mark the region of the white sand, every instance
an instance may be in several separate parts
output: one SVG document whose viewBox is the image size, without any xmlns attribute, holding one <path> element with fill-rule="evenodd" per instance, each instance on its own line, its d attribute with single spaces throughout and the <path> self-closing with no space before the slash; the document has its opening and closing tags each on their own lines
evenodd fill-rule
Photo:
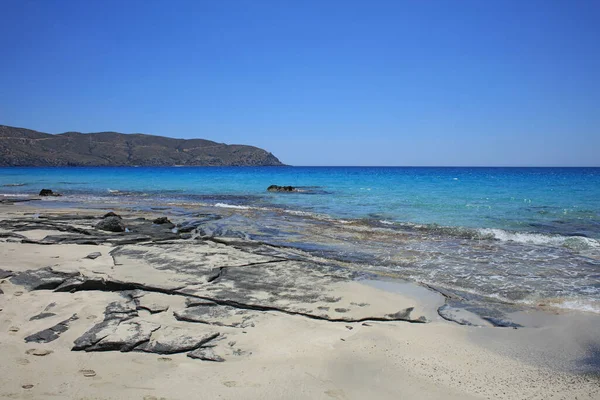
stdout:
<svg viewBox="0 0 600 400">
<path fill-rule="evenodd" d="M 498 347 L 498 343 L 521 349 L 531 347 L 531 337 L 539 335 L 540 340 L 556 331 L 553 327 L 514 329 L 465 327 L 436 318 L 437 295 L 418 295 L 422 288 L 407 290 L 406 295 L 356 283 L 339 287 L 340 294 L 350 291 L 355 299 L 363 298 L 372 307 L 387 307 L 393 303 L 399 309 L 420 299 L 414 314 L 427 316 L 432 322 L 421 324 L 398 322 L 341 323 L 315 320 L 276 312 L 264 312 L 255 328 L 248 329 L 220 328 L 228 338 L 247 353 L 229 357 L 222 363 L 193 360 L 181 354 L 163 356 L 133 352 L 75 352 L 70 350 L 74 341 L 95 323 L 101 321 L 106 304 L 119 298 L 119 294 L 96 291 L 57 293 L 49 291 L 27 291 L 5 279 L 0 285 L 5 294 L 0 294 L 0 397 L 31 399 L 55 398 L 76 399 L 293 399 L 466 399 L 475 398 L 534 399 L 600 399 L 600 387 L 598 380 L 556 370 L 522 356 L 512 356 Z M 0 242 L 0 268 L 16 271 L 52 266 L 61 270 L 80 270 L 90 274 L 110 274 L 113 265 L 108 246 L 56 245 L 49 246 Z M 24 337 L 70 317 L 75 312 L 79 317 L 59 339 L 46 344 L 24 343 Z M 183 297 L 164 295 L 171 308 L 168 312 L 143 316 L 146 320 L 194 329 L 195 324 L 173 322 L 171 310 L 183 304 Z M 51 310 L 57 316 L 29 322 L 30 317 L 43 311 L 52 302 L 57 303 Z M 149 282 L 163 280 L 154 270 L 130 270 L 130 276 L 143 273 Z M 43 357 L 26 353 L 32 349 L 47 349 L 53 352 Z M 101 251 L 103 256 L 95 260 L 81 259 L 93 251 Z M 40 237 L 42 232 L 29 232 L 30 237 Z M 94 370 L 94 376 L 83 376 L 86 370 Z"/>
</svg>

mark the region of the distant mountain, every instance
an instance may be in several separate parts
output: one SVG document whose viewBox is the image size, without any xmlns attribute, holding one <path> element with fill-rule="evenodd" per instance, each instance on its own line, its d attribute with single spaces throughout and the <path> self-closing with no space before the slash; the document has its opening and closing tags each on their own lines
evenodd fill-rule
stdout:
<svg viewBox="0 0 600 400">
<path fill-rule="evenodd" d="M 0 166 L 171 166 L 175 165 L 194 166 L 279 166 L 283 165 L 274 155 L 260 148 L 244 145 L 229 145 L 202 139 L 178 139 L 142 134 L 126 134 L 111 132 L 88 133 L 70 132 L 59 134 L 49 134 L 26 129 L 0 125 Z"/>
</svg>

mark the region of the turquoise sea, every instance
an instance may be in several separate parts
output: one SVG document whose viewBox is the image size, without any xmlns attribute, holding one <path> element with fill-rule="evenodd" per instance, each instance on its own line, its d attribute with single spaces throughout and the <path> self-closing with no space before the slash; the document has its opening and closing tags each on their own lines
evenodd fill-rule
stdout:
<svg viewBox="0 0 600 400">
<path fill-rule="evenodd" d="M 329 221 L 334 225 L 357 223 L 373 229 L 372 238 L 353 250 L 355 259 L 365 263 L 365 268 L 395 271 L 405 278 L 516 303 L 552 302 L 571 308 L 600 312 L 600 168 L 485 168 L 389 167 L 172 167 L 165 168 L 127 167 L 95 168 L 0 168 L 0 195 L 5 196 L 27 196 L 47 187 L 65 196 L 50 200 L 99 205 L 108 209 L 120 204 L 147 206 L 159 204 L 175 207 L 182 205 L 287 212 L 291 217 L 305 221 Z M 376 239 L 381 229 L 420 234 L 420 240 L 395 243 Z M 271 184 L 297 186 L 300 193 L 267 193 L 266 188 Z M 409 251 L 413 258 L 396 257 L 394 252 Z M 339 246 L 332 251 L 349 252 Z M 482 243 L 489 247 L 485 252 L 481 250 Z M 308 243 L 307 248 L 319 248 Z"/>
</svg>

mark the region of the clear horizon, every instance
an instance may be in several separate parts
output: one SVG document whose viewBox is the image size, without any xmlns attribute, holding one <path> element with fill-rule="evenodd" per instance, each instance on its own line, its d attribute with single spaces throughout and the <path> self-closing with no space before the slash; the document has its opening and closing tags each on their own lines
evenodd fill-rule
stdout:
<svg viewBox="0 0 600 400">
<path fill-rule="evenodd" d="M 600 3 L 592 1 L 466 2 L 306 2 L 295 4 L 272 1 L 178 2 L 174 5 L 156 1 L 58 2 L 23 1 L 0 4 L 5 23 L 0 26 L 0 43 L 6 60 L 0 68 L 0 123 L 49 133 L 117 131 L 181 138 L 201 138 L 231 144 L 248 144 L 270 151 L 284 163 L 296 166 L 349 166 L 600 167 L 600 19 Z"/>
</svg>

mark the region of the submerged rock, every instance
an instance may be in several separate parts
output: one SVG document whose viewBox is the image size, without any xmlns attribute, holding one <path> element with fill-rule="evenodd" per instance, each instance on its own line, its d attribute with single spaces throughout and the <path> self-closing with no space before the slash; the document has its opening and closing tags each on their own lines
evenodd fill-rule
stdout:
<svg viewBox="0 0 600 400">
<path fill-rule="evenodd" d="M 43 189 L 39 192 L 39 196 L 45 197 L 48 196 L 60 196 L 62 195 L 58 193 L 54 193 L 52 190 L 48 189 Z"/>
<path fill-rule="evenodd" d="M 125 226 L 121 219 L 121 217 L 117 216 L 110 216 L 103 219 L 96 224 L 96 229 L 113 232 L 125 232 Z"/>
<path fill-rule="evenodd" d="M 120 220 L 121 218 L 122 217 L 117 214 L 111 211 L 111 212 L 106 213 L 102 218 L 103 219 L 111 217 L 118 217 Z"/>
<path fill-rule="evenodd" d="M 153 223 L 158 225 L 167 224 L 171 224 L 171 221 L 166 217 L 160 217 L 153 220 Z"/>
<path fill-rule="evenodd" d="M 267 188 L 267 191 L 272 192 L 296 192 L 297 190 L 298 189 L 292 186 L 286 186 L 272 185 Z"/>
</svg>

